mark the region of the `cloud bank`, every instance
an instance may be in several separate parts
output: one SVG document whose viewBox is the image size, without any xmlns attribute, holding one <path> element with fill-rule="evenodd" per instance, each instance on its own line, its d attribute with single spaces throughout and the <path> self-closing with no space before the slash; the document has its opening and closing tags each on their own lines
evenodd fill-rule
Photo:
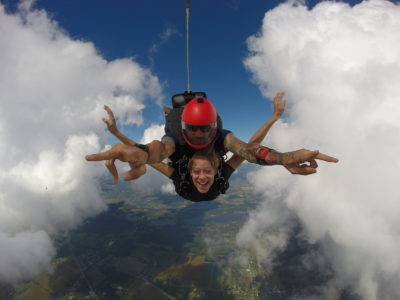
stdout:
<svg viewBox="0 0 400 300">
<path fill-rule="evenodd" d="M 102 105 L 109 104 L 122 124 L 140 124 L 142 120 L 141 112 L 144 107 L 144 100 L 148 98 L 159 100 L 161 96 L 161 87 L 157 78 L 149 71 L 130 59 L 107 61 L 99 54 L 92 43 L 72 39 L 45 11 L 31 8 L 32 1 L 22 1 L 16 13 L 6 13 L 4 6 L 0 5 L 0 114 L 0 281 L 12 282 L 33 276 L 48 267 L 55 252 L 51 237 L 58 232 L 72 228 L 84 219 L 105 209 L 105 203 L 100 197 L 97 179 L 105 170 L 102 164 L 85 162 L 83 155 L 101 150 L 100 145 L 105 145 L 109 136 L 100 120 L 105 114 Z"/>
<path fill-rule="evenodd" d="M 324 299 L 338 299 L 342 291 L 349 286 L 364 299 L 400 299 L 400 256 L 398 250 L 400 246 L 400 192 L 397 187 L 400 167 L 398 156 L 400 149 L 400 5 L 382 0 L 369 0 L 352 7 L 344 3 L 322 2 L 310 10 L 300 3 L 285 3 L 266 13 L 260 32 L 248 39 L 249 56 L 244 62 L 265 96 L 271 98 L 278 91 L 285 91 L 288 104 L 289 121 L 274 128 L 268 138 L 268 145 L 282 151 L 287 151 L 301 148 L 316 149 L 340 158 L 339 165 L 321 163 L 318 174 L 306 177 L 291 175 L 280 167 L 263 168 L 251 176 L 257 191 L 265 194 L 265 200 L 237 236 L 238 245 L 244 249 L 249 247 L 266 266 L 271 266 L 275 254 L 285 248 L 294 217 L 299 219 L 303 227 L 303 235 L 312 243 L 323 244 L 319 259 L 332 266 L 335 275 L 322 292 Z"/>
</svg>

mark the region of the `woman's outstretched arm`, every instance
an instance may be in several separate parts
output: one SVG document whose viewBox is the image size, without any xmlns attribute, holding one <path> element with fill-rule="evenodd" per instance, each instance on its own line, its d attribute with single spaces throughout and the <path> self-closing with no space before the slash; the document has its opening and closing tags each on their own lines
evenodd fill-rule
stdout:
<svg viewBox="0 0 400 300">
<path fill-rule="evenodd" d="M 133 140 L 129 138 L 119 131 L 117 127 L 114 115 L 112 110 L 105 104 L 104 108 L 107 112 L 108 116 L 108 119 L 104 118 L 101 120 L 106 124 L 109 131 L 124 144 L 133 146 L 138 143 Z M 169 178 L 173 173 L 175 169 L 162 162 L 158 162 L 149 165 Z M 106 167 L 110 170 L 111 174 L 118 174 L 115 172 L 111 172 L 114 171 L 109 168 L 115 168 L 115 165 L 111 159 L 110 161 L 106 161 Z M 113 176 L 113 181 L 116 182 L 119 180 Z"/>
<path fill-rule="evenodd" d="M 270 119 L 259 128 L 253 135 L 250 139 L 248 143 L 253 143 L 260 144 L 263 140 L 274 123 L 280 118 L 284 111 L 286 103 L 286 101 L 282 99 L 285 93 L 282 92 L 278 92 L 274 98 L 274 112 Z M 233 169 L 237 169 L 240 165 L 245 159 L 235 153 L 227 162 Z"/>
</svg>

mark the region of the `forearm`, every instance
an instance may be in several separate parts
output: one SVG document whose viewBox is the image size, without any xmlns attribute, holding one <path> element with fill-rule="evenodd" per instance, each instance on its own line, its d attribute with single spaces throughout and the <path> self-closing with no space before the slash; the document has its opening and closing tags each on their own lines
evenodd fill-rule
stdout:
<svg viewBox="0 0 400 300">
<path fill-rule="evenodd" d="M 248 143 L 249 144 L 255 143 L 256 144 L 260 144 L 265 137 L 272 125 L 280 118 L 274 115 L 251 137 Z M 240 164 L 246 159 L 241 156 L 234 154 L 227 162 L 233 169 L 237 169 L 240 165 Z"/>
<path fill-rule="evenodd" d="M 292 152 L 285 153 L 281 153 L 275 150 L 271 149 L 261 146 L 257 143 L 245 143 L 237 138 L 232 132 L 226 138 L 225 145 L 226 149 L 241 157 L 251 163 L 264 164 L 272 165 L 275 164 L 287 164 L 291 162 L 292 156 Z M 262 158 L 265 161 L 260 161 L 260 155 L 256 155 L 256 153 L 260 153 L 260 150 L 267 155 Z"/>
<path fill-rule="evenodd" d="M 293 159 L 293 152 L 286 152 L 282 153 L 277 151 L 271 148 L 268 154 L 265 158 L 266 163 L 269 165 L 285 165 L 291 163 L 291 162 Z"/>
<path fill-rule="evenodd" d="M 127 137 L 118 130 L 118 131 L 111 133 L 123 143 L 127 145 L 132 145 L 132 146 L 138 143 L 135 142 L 135 141 Z"/>
<path fill-rule="evenodd" d="M 260 144 L 265 137 L 272 126 L 272 125 L 280 118 L 274 115 L 251 137 L 248 143 L 256 143 Z"/>
<path fill-rule="evenodd" d="M 158 141 L 154 141 L 146 145 L 148 147 L 149 151 L 149 157 L 147 163 L 150 164 L 161 162 L 163 159 L 161 156 L 161 154 L 164 150 L 162 146 L 158 145 Z M 126 136 L 119 131 L 117 131 L 112 134 L 118 139 L 125 144 L 128 145 L 135 146 L 133 145 L 139 144 Z"/>
<path fill-rule="evenodd" d="M 241 157 L 241 158 L 250 162 L 254 163 L 256 162 L 255 151 L 258 146 L 258 144 L 254 143 L 246 143 L 240 140 L 232 133 L 231 133 L 226 136 L 225 141 L 225 148 L 233 153 L 237 156 Z"/>
<path fill-rule="evenodd" d="M 154 163 L 149 165 L 152 167 L 169 178 L 170 177 L 171 177 L 175 169 L 162 162 L 157 162 L 159 163 Z"/>
<path fill-rule="evenodd" d="M 272 149 L 262 146 L 258 144 L 252 144 L 242 151 L 243 157 L 249 162 L 258 164 L 263 165 L 286 165 L 291 163 L 294 159 L 294 152 L 286 152 L 282 153 Z M 267 153 L 264 157 L 256 154 L 262 152 L 260 153 L 267 152 Z"/>
</svg>

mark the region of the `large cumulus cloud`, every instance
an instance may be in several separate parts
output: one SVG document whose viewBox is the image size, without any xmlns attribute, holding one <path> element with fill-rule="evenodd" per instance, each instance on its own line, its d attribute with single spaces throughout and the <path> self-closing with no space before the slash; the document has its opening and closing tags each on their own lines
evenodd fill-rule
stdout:
<svg viewBox="0 0 400 300">
<path fill-rule="evenodd" d="M 321 163 L 318 174 L 306 177 L 293 176 L 279 167 L 263 168 L 251 177 L 258 192 L 265 194 L 265 201 L 238 235 L 238 244 L 244 248 L 249 247 L 256 251 L 260 260 L 268 265 L 277 251 L 284 248 L 291 229 L 291 217 L 296 216 L 303 225 L 305 237 L 312 243 L 317 242 L 323 244 L 325 251 L 320 255 L 326 263 L 331 264 L 336 275 L 323 292 L 326 299 L 337 299 L 344 288 L 350 286 L 364 299 L 394 299 L 400 297 L 400 256 L 398 251 L 400 244 L 400 191 L 397 187 L 400 164 L 398 157 L 400 146 L 400 8 L 398 4 L 382 0 L 369 0 L 353 6 L 337 2 L 322 2 L 310 9 L 300 3 L 285 3 L 266 13 L 260 32 L 248 39 L 249 55 L 244 62 L 265 96 L 271 99 L 276 91 L 286 91 L 288 103 L 288 122 L 279 124 L 271 132 L 268 144 L 283 151 L 301 148 L 317 149 L 340 158 L 340 163 L 336 165 Z"/>
<path fill-rule="evenodd" d="M 149 71 L 130 59 L 107 61 L 99 54 L 92 43 L 72 39 L 45 11 L 32 8 L 32 1 L 22 1 L 15 13 L 6 13 L 4 6 L 0 4 L 0 201 L 0 280 L 10 282 L 32 276 L 48 266 L 55 251 L 51 239 L 52 234 L 73 227 L 85 218 L 105 209 L 105 204 L 100 196 L 96 177 L 104 171 L 102 164 L 85 162 L 83 158 L 85 154 L 98 152 L 110 136 L 105 132 L 100 120 L 104 115 L 103 104 L 110 105 L 122 124 L 140 124 L 142 120 L 141 112 L 146 98 L 161 99 L 161 87 L 157 78 Z"/>
</svg>

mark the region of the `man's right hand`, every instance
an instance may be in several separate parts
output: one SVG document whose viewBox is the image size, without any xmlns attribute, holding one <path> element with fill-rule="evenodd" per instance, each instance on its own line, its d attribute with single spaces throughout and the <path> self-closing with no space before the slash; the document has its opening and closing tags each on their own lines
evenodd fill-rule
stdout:
<svg viewBox="0 0 400 300">
<path fill-rule="evenodd" d="M 283 159 L 282 164 L 287 170 L 293 174 L 303 175 L 307 175 L 312 174 L 317 172 L 318 165 L 316 160 L 322 160 L 328 162 L 337 163 L 338 159 L 319 152 L 318 150 L 314 151 L 309 150 L 305 149 L 301 149 L 299 150 L 285 153 L 281 154 Z"/>
</svg>

